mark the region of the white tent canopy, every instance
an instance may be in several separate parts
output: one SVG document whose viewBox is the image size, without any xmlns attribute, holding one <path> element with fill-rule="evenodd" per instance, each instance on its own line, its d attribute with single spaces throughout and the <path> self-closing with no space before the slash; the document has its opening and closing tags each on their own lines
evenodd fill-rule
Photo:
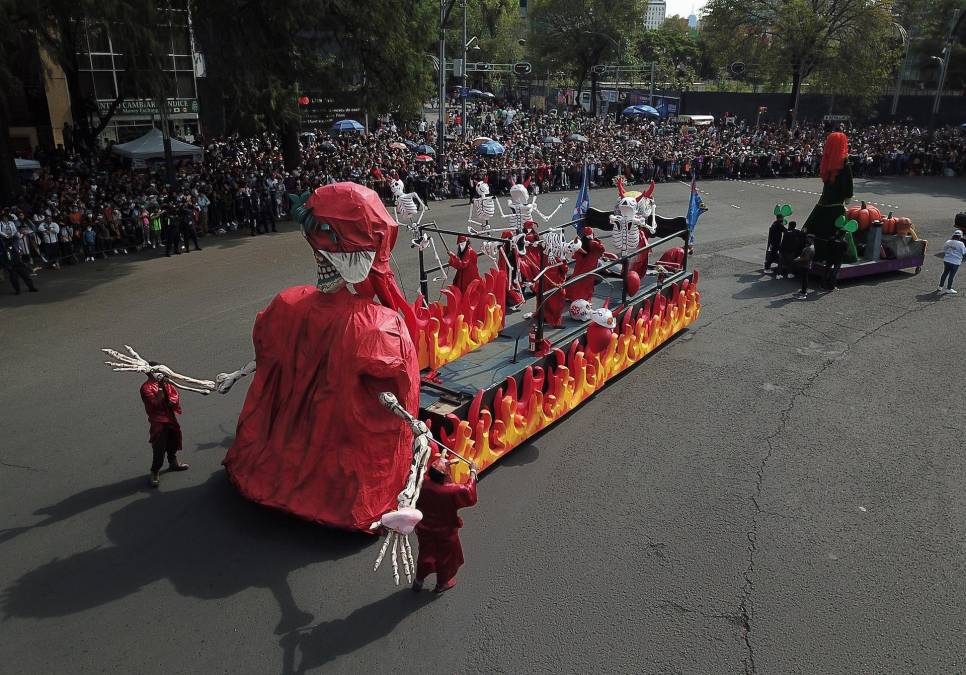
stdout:
<svg viewBox="0 0 966 675">
<path fill-rule="evenodd" d="M 123 157 L 134 160 L 160 159 L 164 157 L 164 148 L 162 132 L 158 128 L 153 128 L 142 136 L 129 142 L 112 146 L 112 152 Z M 171 149 L 173 158 L 190 158 L 194 161 L 201 161 L 203 157 L 203 148 L 171 138 Z"/>
</svg>

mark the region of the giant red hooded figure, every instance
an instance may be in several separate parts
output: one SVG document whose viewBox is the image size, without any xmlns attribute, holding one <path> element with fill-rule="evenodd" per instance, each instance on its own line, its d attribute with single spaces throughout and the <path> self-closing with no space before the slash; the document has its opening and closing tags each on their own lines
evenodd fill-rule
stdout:
<svg viewBox="0 0 966 675">
<path fill-rule="evenodd" d="M 405 302 L 388 264 L 398 228 L 374 191 L 353 183 L 338 183 L 318 188 L 313 194 L 295 199 L 294 214 L 319 263 L 319 286 L 297 286 L 282 291 L 256 319 L 253 334 L 257 368 L 238 422 L 235 441 L 223 462 L 232 481 L 247 498 L 326 525 L 367 531 L 371 523 L 396 507 L 396 497 L 407 478 L 412 457 L 411 433 L 406 425 L 379 403 L 378 393 L 390 390 L 411 414 L 418 410 L 419 373 L 416 351 L 405 324 L 394 308 Z M 359 294 L 352 294 L 342 282 L 354 284 Z"/>
</svg>

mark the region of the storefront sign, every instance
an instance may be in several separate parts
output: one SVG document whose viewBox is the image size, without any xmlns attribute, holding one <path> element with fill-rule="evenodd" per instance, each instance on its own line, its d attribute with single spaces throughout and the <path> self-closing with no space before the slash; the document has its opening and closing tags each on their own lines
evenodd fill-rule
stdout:
<svg viewBox="0 0 966 675">
<path fill-rule="evenodd" d="M 153 99 L 125 99 L 116 107 L 115 114 L 140 115 L 157 115 L 161 112 Z M 193 98 L 185 99 L 167 99 L 167 114 L 197 114 L 199 110 L 198 100 Z M 98 105 L 101 114 L 105 114 L 109 111 L 113 101 L 99 100 Z"/>
</svg>

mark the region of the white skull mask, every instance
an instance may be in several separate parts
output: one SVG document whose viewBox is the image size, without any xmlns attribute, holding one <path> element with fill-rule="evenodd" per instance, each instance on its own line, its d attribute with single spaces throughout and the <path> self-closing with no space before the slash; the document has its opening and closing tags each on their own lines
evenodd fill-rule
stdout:
<svg viewBox="0 0 966 675">
<path fill-rule="evenodd" d="M 483 181 L 477 183 L 475 188 L 478 195 L 481 198 L 489 196 L 489 187 L 487 183 Z"/>
<path fill-rule="evenodd" d="M 396 180 L 391 181 L 390 186 L 391 192 L 393 196 L 398 198 L 404 194 L 404 185 L 402 181 L 398 179 L 394 179 Z"/>
<path fill-rule="evenodd" d="M 522 205 L 527 203 L 529 199 L 529 193 L 527 187 L 519 183 L 511 186 L 509 191 L 511 200 L 515 203 Z"/>
<path fill-rule="evenodd" d="M 593 309 L 590 314 L 590 320 L 603 327 L 612 329 L 616 327 L 616 322 L 610 309 L 602 306 L 601 308 Z"/>
<path fill-rule="evenodd" d="M 572 318 L 578 321 L 586 321 L 590 319 L 593 309 L 589 301 L 583 299 L 579 299 L 572 302 L 570 306 L 570 314 Z"/>
</svg>

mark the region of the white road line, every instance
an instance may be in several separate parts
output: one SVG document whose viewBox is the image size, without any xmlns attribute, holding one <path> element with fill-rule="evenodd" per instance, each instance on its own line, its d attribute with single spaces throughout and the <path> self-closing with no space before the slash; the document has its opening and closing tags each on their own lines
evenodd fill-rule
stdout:
<svg viewBox="0 0 966 675">
<path fill-rule="evenodd" d="M 807 194 L 821 197 L 821 193 L 811 191 L 785 187 L 740 179 L 729 178 L 727 180 L 746 184 L 759 187 L 763 187 L 780 190 L 796 192 L 802 194 Z M 865 203 L 884 208 L 888 208 L 894 210 L 898 210 L 900 206 L 886 203 L 881 203 L 868 200 L 863 200 L 853 198 L 849 204 L 858 204 L 865 201 Z"/>
</svg>

